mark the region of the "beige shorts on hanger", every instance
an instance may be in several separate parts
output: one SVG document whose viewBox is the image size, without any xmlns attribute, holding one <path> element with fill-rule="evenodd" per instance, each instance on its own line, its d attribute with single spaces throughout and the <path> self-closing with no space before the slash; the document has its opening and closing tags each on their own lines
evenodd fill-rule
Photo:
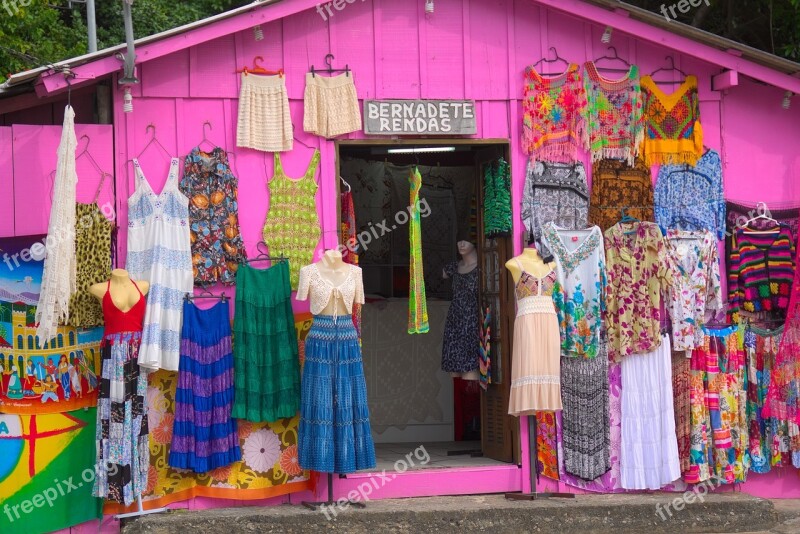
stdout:
<svg viewBox="0 0 800 534">
<path fill-rule="evenodd" d="M 239 103 L 237 133 L 237 146 L 250 148 L 267 152 L 281 152 L 293 150 L 293 131 L 285 82 L 285 78 L 278 76 L 265 76 L 242 73 Z"/>
<path fill-rule="evenodd" d="M 362 125 L 360 109 L 352 72 L 345 74 L 332 77 L 324 77 L 307 73 L 304 103 L 304 132 L 312 133 L 326 138 L 332 138 L 341 135 L 361 130 Z"/>
</svg>

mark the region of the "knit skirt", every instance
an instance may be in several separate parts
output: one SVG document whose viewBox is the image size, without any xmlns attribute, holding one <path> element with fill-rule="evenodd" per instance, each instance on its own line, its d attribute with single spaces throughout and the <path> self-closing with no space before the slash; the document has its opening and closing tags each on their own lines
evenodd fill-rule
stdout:
<svg viewBox="0 0 800 534">
<path fill-rule="evenodd" d="M 608 375 L 608 361 L 604 353 L 592 359 L 576 358 L 561 358 L 561 374 L 563 410 L 562 415 L 563 432 L 562 430 L 564 465 L 565 472 L 586 480 L 594 480 L 611 469 L 610 454 L 610 421 Z"/>
<path fill-rule="evenodd" d="M 198 473 L 204 473 L 240 460 L 241 456 L 236 422 L 231 417 L 234 393 L 233 358 L 231 347 L 231 333 L 228 302 L 220 302 L 210 309 L 202 310 L 190 302 L 184 302 L 180 366 L 175 401 L 175 410 L 172 439 L 168 461 L 171 467 L 192 470 Z"/>
<path fill-rule="evenodd" d="M 314 317 L 313 323 L 305 341 L 305 359 L 302 382 L 301 411 L 298 440 L 299 463 L 302 468 L 319 472 L 344 474 L 375 467 L 376 463 L 375 454 L 369 419 L 366 384 L 363 369 L 361 350 L 357 333 L 350 316 L 336 317 L 319 315 Z"/>
<path fill-rule="evenodd" d="M 92 495 L 128 506 L 146 490 L 150 457 L 146 398 L 147 392 L 147 370 L 137 364 L 142 332 L 130 332 L 105 336 L 101 344 L 102 373 L 98 398 L 96 440 L 97 448 L 96 476 L 93 487 Z"/>
<path fill-rule="evenodd" d="M 258 270 L 246 265 L 241 265 L 237 272 L 237 286 L 234 325 L 234 346 L 235 400 L 232 414 L 234 418 L 243 419 L 253 422 L 273 422 L 283 418 L 294 417 L 299 409 L 300 376 L 298 343 L 291 302 L 291 291 L 288 262 L 281 262 L 266 270 Z"/>
<path fill-rule="evenodd" d="M 238 109 L 237 138 L 237 146 L 268 152 L 282 152 L 291 151 L 293 147 L 293 130 L 285 81 L 284 77 L 257 75 L 242 73 Z"/>
<path fill-rule="evenodd" d="M 620 464 L 623 489 L 644 489 L 657 490 L 681 477 L 675 426 L 671 372 L 671 354 L 669 337 L 664 336 L 661 345 L 654 352 L 626 356 L 621 363 L 622 373 L 622 440 Z"/>
</svg>

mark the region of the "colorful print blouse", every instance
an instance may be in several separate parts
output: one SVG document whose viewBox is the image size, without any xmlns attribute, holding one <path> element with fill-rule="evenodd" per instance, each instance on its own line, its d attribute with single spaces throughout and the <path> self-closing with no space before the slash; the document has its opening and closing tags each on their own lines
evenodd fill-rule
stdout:
<svg viewBox="0 0 800 534">
<path fill-rule="evenodd" d="M 581 77 L 581 68 L 576 64 L 571 64 L 563 74 L 553 77 L 543 77 L 532 67 L 528 67 L 525 73 L 523 108 L 523 148 L 532 160 L 568 163 L 578 160 L 578 148 L 587 148 L 587 142 L 585 114 L 587 103 L 585 90 Z"/>
<path fill-rule="evenodd" d="M 729 316 L 734 321 L 738 321 L 741 310 L 748 313 L 774 312 L 785 313 L 789 305 L 790 292 L 794 277 L 794 268 L 795 246 L 793 237 L 788 226 L 780 225 L 775 233 L 756 233 L 740 229 L 733 235 L 729 263 L 728 283 L 729 299 Z"/>
<path fill-rule="evenodd" d="M 654 194 L 655 204 L 655 219 L 663 231 L 673 228 L 687 230 L 708 230 L 722 240 L 725 234 L 726 216 L 721 160 L 719 154 L 713 150 L 707 150 L 694 167 L 687 165 L 667 165 L 660 168 Z"/>
<path fill-rule="evenodd" d="M 674 283 L 671 287 L 670 300 L 668 308 L 672 323 L 672 351 L 686 351 L 687 358 L 691 356 L 691 350 L 701 346 L 704 338 L 702 326 L 706 321 L 706 311 L 716 312 L 724 308 L 721 291 L 719 261 L 716 238 L 708 231 L 695 232 L 676 230 L 668 230 L 666 235 L 667 243 L 667 250 L 675 276 Z"/>
<path fill-rule="evenodd" d="M 589 146 L 594 162 L 604 158 L 624 159 L 629 166 L 633 166 L 644 137 L 643 107 L 639 76 L 639 68 L 633 64 L 625 77 L 618 80 L 608 80 L 600 74 L 594 62 L 587 62 L 584 66 L 584 82 L 588 105 L 587 111 Z"/>
<path fill-rule="evenodd" d="M 238 218 L 238 181 L 231 171 L 226 152 L 218 147 L 207 153 L 196 147 L 186 156 L 184 164 L 184 175 L 180 183 L 181 192 L 190 199 L 189 211 L 193 277 L 196 284 L 234 283 L 239 264 L 247 256 L 240 232 Z"/>
<path fill-rule="evenodd" d="M 703 133 L 700 121 L 700 113 L 697 80 L 695 76 L 688 76 L 678 89 L 668 95 L 659 88 L 650 76 L 644 76 L 640 80 L 644 104 L 645 135 L 642 149 L 647 165 L 687 164 L 695 165 L 703 152 Z"/>
<path fill-rule="evenodd" d="M 608 287 L 606 325 L 608 332 L 608 345 L 609 357 L 618 362 L 625 356 L 655 351 L 661 344 L 662 297 L 673 283 L 673 275 L 663 235 L 656 224 L 649 222 L 618 223 L 605 232 L 605 244 L 607 252 L 607 265 Z"/>
<path fill-rule="evenodd" d="M 589 210 L 589 222 L 600 227 L 603 232 L 618 222 L 621 218 L 621 209 L 627 206 L 626 214 L 641 220 L 654 221 L 653 204 L 654 198 L 650 166 L 646 166 L 641 158 L 637 158 L 633 167 L 629 166 L 626 161 L 611 159 L 605 159 L 594 162 L 592 172 L 592 185 L 591 200 Z"/>
<path fill-rule="evenodd" d="M 603 312 L 605 308 L 606 294 L 606 275 L 605 256 L 602 233 L 598 227 L 579 230 L 569 230 L 561 228 L 550 222 L 544 226 L 542 239 L 554 256 L 559 283 L 563 287 L 563 292 L 554 292 L 553 297 L 556 308 L 564 311 L 561 319 L 562 343 L 562 356 L 593 358 L 598 355 Z"/>
</svg>

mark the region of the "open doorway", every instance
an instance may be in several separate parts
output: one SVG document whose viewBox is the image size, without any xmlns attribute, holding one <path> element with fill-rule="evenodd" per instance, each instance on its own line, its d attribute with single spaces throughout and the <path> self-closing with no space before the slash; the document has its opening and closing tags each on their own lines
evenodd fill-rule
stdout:
<svg viewBox="0 0 800 534">
<path fill-rule="evenodd" d="M 510 238 L 485 239 L 483 229 L 482 189 L 484 168 L 502 157 L 508 162 L 508 141 L 458 140 L 447 140 L 376 143 L 372 141 L 337 142 L 340 188 L 350 189 L 354 205 L 359 264 L 362 269 L 367 303 L 362 309 L 361 327 L 363 356 L 378 471 L 392 469 L 396 461 L 424 446 L 429 460 L 424 464 L 417 462 L 411 469 L 489 466 L 519 462 L 518 422 L 507 415 L 511 364 L 510 327 L 513 323 L 513 296 L 504 264 L 513 254 Z M 452 280 L 443 276 L 444 266 L 459 259 L 457 242 L 471 242 L 478 252 L 479 306 L 492 308 L 492 383 L 484 391 L 477 380 L 456 378 L 442 370 L 442 350 L 447 315 L 453 299 Z M 408 334 L 409 292 L 409 176 L 415 167 L 421 173 L 420 206 L 423 268 L 430 330 L 426 334 Z"/>
</svg>

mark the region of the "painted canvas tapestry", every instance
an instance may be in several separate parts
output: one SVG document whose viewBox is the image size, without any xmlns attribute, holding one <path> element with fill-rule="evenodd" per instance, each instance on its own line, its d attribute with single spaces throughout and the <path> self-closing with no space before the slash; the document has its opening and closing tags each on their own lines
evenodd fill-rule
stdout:
<svg viewBox="0 0 800 534">
<path fill-rule="evenodd" d="M 270 423 L 253 423 L 242 420 L 237 421 L 242 457 L 241 461 L 201 474 L 168 466 L 168 461 L 174 418 L 175 396 L 179 373 L 161 370 L 150 375 L 147 399 L 150 436 L 150 464 L 147 490 L 143 497 L 144 509 L 152 509 L 197 497 L 244 500 L 259 500 L 312 489 L 309 473 L 299 468 L 297 444 L 299 416 Z M 304 357 L 304 339 L 310 329 L 312 318 L 310 314 L 295 315 L 296 326 L 299 342 L 301 365 Z M 136 505 L 127 510 L 116 504 L 107 504 L 104 511 L 109 514 L 135 510 Z"/>
<path fill-rule="evenodd" d="M 60 413 L 97 405 L 98 381 L 96 377 L 100 357 L 99 346 L 103 330 L 98 328 L 84 330 L 66 326 L 58 327 L 56 336 L 42 346 L 36 336 L 35 317 L 43 271 L 44 235 L 0 239 L 0 343 L 0 412 L 14 414 L 37 414 Z"/>
<path fill-rule="evenodd" d="M 43 415 L 18 415 L 0 414 L 0 531 L 4 534 L 37 534 L 56 531 L 102 517 L 102 500 L 92 497 L 91 492 L 94 479 L 96 407 L 67 413 Z"/>
</svg>

